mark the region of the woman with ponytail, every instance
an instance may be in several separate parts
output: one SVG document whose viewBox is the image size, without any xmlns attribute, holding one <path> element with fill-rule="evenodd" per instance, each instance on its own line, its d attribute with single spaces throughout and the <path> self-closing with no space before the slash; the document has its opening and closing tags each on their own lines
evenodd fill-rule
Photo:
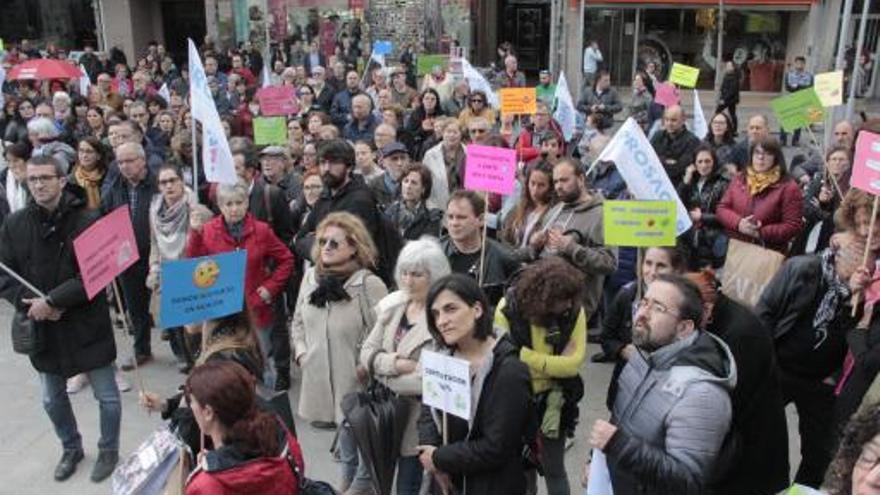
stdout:
<svg viewBox="0 0 880 495">
<path fill-rule="evenodd" d="M 295 495 L 299 493 L 297 473 L 304 469 L 301 449 L 296 440 L 275 417 L 259 410 L 254 389 L 254 377 L 239 364 L 229 361 L 209 361 L 194 368 L 185 385 L 185 397 L 202 432 L 207 436 L 206 447 L 210 441 L 211 448 L 200 455 L 197 466 L 187 481 L 185 495 L 206 495 L 247 493 L 262 493 L 282 495 Z"/>
</svg>

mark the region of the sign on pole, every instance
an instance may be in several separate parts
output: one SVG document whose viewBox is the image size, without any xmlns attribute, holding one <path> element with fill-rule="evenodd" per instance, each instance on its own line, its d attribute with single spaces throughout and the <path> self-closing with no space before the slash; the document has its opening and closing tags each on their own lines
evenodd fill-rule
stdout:
<svg viewBox="0 0 880 495">
<path fill-rule="evenodd" d="M 680 91 L 675 85 L 664 82 L 656 83 L 655 90 L 656 93 L 654 101 L 659 104 L 666 107 L 674 106 L 680 104 Z"/>
<path fill-rule="evenodd" d="M 822 121 L 824 117 L 824 112 L 822 104 L 818 97 L 815 88 L 811 87 L 780 97 L 776 98 L 770 101 L 770 105 L 780 122 L 784 130 L 790 132 L 800 128 L 808 127 L 810 124 Z"/>
<path fill-rule="evenodd" d="M 416 59 L 417 76 L 424 76 L 431 73 L 434 66 L 439 66 L 445 70 L 448 63 L 449 58 L 448 54 L 419 54 Z"/>
<path fill-rule="evenodd" d="M 296 90 L 294 86 L 270 86 L 261 88 L 257 92 L 257 96 L 260 106 L 260 114 L 266 116 L 280 116 L 293 115 L 299 113 L 299 103 L 296 96 Z"/>
<path fill-rule="evenodd" d="M 676 242 L 676 205 L 674 201 L 604 201 L 603 207 L 604 241 L 606 245 L 635 247 L 674 246 Z"/>
<path fill-rule="evenodd" d="M 73 244 L 75 254 L 87 296 L 90 300 L 108 285 L 119 275 L 139 259 L 138 249 L 129 212 L 129 208 L 126 204 L 98 220 L 74 239 Z"/>
<path fill-rule="evenodd" d="M 835 71 L 815 75 L 814 82 L 814 86 L 817 96 L 824 107 L 830 107 L 842 105 L 843 101 L 843 71 Z"/>
<path fill-rule="evenodd" d="M 465 189 L 477 191 L 491 192 L 503 195 L 513 194 L 516 171 L 516 151 L 512 149 L 477 145 L 467 145 L 466 150 L 465 177 L 464 181 Z"/>
<path fill-rule="evenodd" d="M 244 303 L 244 281 L 246 258 L 246 249 L 221 254 L 174 261 L 163 262 L 161 266 L 160 289 L 160 328 L 170 328 L 220 317 L 241 311 Z"/>
<path fill-rule="evenodd" d="M 669 82 L 679 85 L 683 87 L 692 88 L 696 86 L 700 70 L 697 68 L 674 62 L 670 70 Z"/>
<path fill-rule="evenodd" d="M 284 117 L 257 117 L 253 119 L 254 141 L 255 145 L 286 145 L 288 140 L 286 122 Z"/>
<path fill-rule="evenodd" d="M 420 358 L 422 370 L 422 403 L 466 420 L 470 421 L 471 396 L 469 362 L 465 360 L 456 358 L 432 351 L 422 351 Z"/>
<path fill-rule="evenodd" d="M 536 88 L 503 88 L 498 91 L 500 99 L 501 112 L 506 115 L 531 115 L 537 113 L 537 97 Z"/>
<path fill-rule="evenodd" d="M 874 195 L 880 195 L 880 134 L 863 131 L 859 133 L 856 143 L 851 178 L 850 182 L 851 186 L 862 190 Z"/>
</svg>

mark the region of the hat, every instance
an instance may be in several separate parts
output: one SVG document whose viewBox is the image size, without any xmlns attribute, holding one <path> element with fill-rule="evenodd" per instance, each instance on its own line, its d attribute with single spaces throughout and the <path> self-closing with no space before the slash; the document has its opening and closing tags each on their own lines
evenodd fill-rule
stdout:
<svg viewBox="0 0 880 495">
<path fill-rule="evenodd" d="M 280 156 L 286 158 L 289 156 L 285 147 L 275 145 L 271 145 L 266 147 L 260 151 L 259 156 Z"/>
<path fill-rule="evenodd" d="M 409 155 L 407 148 L 401 143 L 396 141 L 386 145 L 382 148 L 381 153 L 382 158 L 390 156 L 396 153 L 404 153 Z"/>
<path fill-rule="evenodd" d="M 550 71 L 546 69 L 542 69 L 541 71 L 540 69 L 539 75 L 550 75 Z"/>
</svg>

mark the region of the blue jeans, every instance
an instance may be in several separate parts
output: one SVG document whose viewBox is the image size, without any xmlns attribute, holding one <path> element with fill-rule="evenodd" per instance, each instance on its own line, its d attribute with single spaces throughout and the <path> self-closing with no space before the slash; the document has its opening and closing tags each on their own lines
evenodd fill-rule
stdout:
<svg viewBox="0 0 880 495">
<path fill-rule="evenodd" d="M 418 495 L 421 486 L 423 473 L 423 468 L 419 460 L 418 454 L 413 456 L 403 456 L 399 458 L 397 468 L 397 495 Z"/>
<path fill-rule="evenodd" d="M 371 485 L 371 477 L 364 461 L 358 450 L 356 440 L 351 428 L 347 424 L 343 424 L 339 426 L 339 436 L 337 445 L 339 457 L 342 467 L 342 477 L 344 485 L 348 485 L 358 488 L 369 488 Z"/>
<path fill-rule="evenodd" d="M 270 390 L 274 389 L 275 382 L 277 375 L 275 364 L 271 357 L 272 355 L 272 327 L 257 328 L 256 332 L 258 339 L 258 343 L 264 360 L 263 385 Z"/>
<path fill-rule="evenodd" d="M 99 416 L 101 434 L 97 447 L 102 451 L 119 451 L 119 436 L 122 411 L 120 395 L 115 379 L 115 370 L 113 364 L 109 365 L 86 372 L 93 391 L 94 396 L 99 403 Z M 62 376 L 40 372 L 43 406 L 53 424 L 56 434 L 61 439 L 63 450 L 82 450 L 82 438 L 78 431 L 75 417 L 66 390 L 66 379 Z"/>
</svg>

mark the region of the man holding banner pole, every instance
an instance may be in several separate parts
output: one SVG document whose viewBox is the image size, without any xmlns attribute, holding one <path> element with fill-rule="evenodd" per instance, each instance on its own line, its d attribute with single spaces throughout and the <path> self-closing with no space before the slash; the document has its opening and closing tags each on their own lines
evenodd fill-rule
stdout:
<svg viewBox="0 0 880 495">
<path fill-rule="evenodd" d="M 31 291 L 21 288 L 11 300 L 18 314 L 32 323 L 42 342 L 27 354 L 34 368 L 39 372 L 44 407 L 62 444 L 63 454 L 54 471 L 54 480 L 63 481 L 70 477 L 84 456 L 81 437 L 66 389 L 66 379 L 82 372 L 87 375 L 99 404 L 100 439 L 98 443 L 99 453 L 91 475 L 92 481 L 99 482 L 111 474 L 118 460 L 119 438 L 122 408 L 113 365 L 116 349 L 106 300 L 102 292 L 89 301 L 74 254 L 73 239 L 95 219 L 88 211 L 84 199 L 64 189 L 67 181 L 63 165 L 50 155 L 31 158 L 27 166 L 27 182 L 34 201 L 8 217 L 0 232 L 0 261 L 37 287 L 47 297 L 34 297 Z"/>
</svg>

